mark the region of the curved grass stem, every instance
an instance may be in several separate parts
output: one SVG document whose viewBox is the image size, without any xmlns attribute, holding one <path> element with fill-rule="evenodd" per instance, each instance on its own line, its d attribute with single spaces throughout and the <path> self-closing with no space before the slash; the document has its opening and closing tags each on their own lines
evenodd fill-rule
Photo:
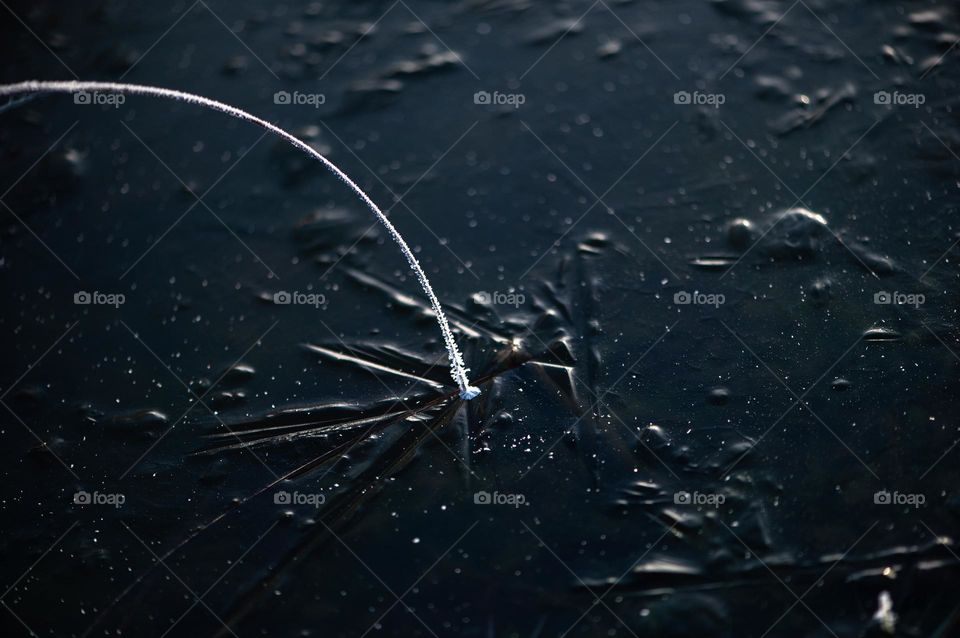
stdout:
<svg viewBox="0 0 960 638">
<path fill-rule="evenodd" d="M 345 173 L 331 161 L 302 140 L 273 124 L 236 107 L 198 95 L 171 89 L 143 85 L 109 82 L 63 81 L 28 81 L 19 83 L 0 86 L 0 96 L 6 96 L 15 101 L 28 96 L 57 93 L 66 94 L 77 94 L 83 92 L 102 92 L 152 96 L 180 101 L 206 107 L 256 125 L 279 137 L 312 158 L 318 161 L 349 187 L 374 214 L 401 250 L 429 300 L 440 328 L 451 365 L 451 375 L 459 388 L 461 399 L 469 400 L 479 395 L 480 390 L 469 383 L 465 365 L 439 301 L 434 292 L 425 273 L 411 250 L 398 231 L 372 199 Z"/>
</svg>

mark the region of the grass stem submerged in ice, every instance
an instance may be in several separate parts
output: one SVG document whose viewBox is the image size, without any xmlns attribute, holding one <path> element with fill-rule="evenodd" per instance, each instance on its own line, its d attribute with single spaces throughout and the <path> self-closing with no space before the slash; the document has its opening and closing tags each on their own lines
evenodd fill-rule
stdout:
<svg viewBox="0 0 960 638">
<path fill-rule="evenodd" d="M 30 96 L 54 93 L 73 94 L 84 92 L 103 92 L 151 96 L 181 101 L 206 107 L 259 126 L 283 139 L 322 164 L 349 187 L 374 214 L 400 248 L 429 300 L 438 322 L 451 364 L 451 374 L 460 389 L 460 399 L 469 400 L 480 394 L 480 390 L 469 383 L 466 368 L 443 311 L 425 273 L 409 247 L 398 231 L 381 210 L 363 190 L 337 166 L 305 142 L 273 124 L 236 107 L 198 95 L 175 90 L 144 85 L 108 82 L 64 81 L 27 81 L 8 85 L 0 85 L 0 96 L 10 97 L 11 102 L 0 110 L 17 105 Z"/>
</svg>

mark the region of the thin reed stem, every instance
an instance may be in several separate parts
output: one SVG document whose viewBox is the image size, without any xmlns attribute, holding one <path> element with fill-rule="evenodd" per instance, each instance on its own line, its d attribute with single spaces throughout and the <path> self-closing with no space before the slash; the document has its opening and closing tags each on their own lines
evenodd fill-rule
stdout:
<svg viewBox="0 0 960 638">
<path fill-rule="evenodd" d="M 398 231 L 381 210 L 357 184 L 330 160 L 303 141 L 273 124 L 236 107 L 198 95 L 170 89 L 143 85 L 109 82 L 65 81 L 28 81 L 9 85 L 0 85 L 0 96 L 6 96 L 15 102 L 21 98 L 34 95 L 59 93 L 74 94 L 81 92 L 101 92 L 151 96 L 181 101 L 206 107 L 256 125 L 274 134 L 321 163 L 352 190 L 374 214 L 400 248 L 429 300 L 440 328 L 451 365 L 451 375 L 460 389 L 460 397 L 468 401 L 480 394 L 480 390 L 469 383 L 466 368 L 444 313 L 425 273 L 411 250 Z"/>
</svg>

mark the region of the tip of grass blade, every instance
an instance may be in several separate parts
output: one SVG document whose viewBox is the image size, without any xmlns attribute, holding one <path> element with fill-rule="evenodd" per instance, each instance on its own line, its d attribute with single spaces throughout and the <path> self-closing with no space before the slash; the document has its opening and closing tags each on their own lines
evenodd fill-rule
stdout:
<svg viewBox="0 0 960 638">
<path fill-rule="evenodd" d="M 470 400 L 480 395 L 481 391 L 478 387 L 474 386 L 468 386 L 467 388 L 461 391 L 459 395 L 461 399 L 466 400 Z"/>
</svg>

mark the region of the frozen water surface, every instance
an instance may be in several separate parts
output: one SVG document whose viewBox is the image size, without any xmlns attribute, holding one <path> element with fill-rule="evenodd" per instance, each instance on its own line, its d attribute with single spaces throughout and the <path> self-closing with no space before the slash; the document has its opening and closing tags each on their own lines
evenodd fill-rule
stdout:
<svg viewBox="0 0 960 638">
<path fill-rule="evenodd" d="M 480 396 L 460 401 L 431 307 L 382 227 L 321 167 L 252 127 L 185 105 L 103 95 L 37 100 L 0 112 L 3 402 L 3 635 L 272 636 L 954 636 L 960 631 L 958 536 L 958 243 L 957 8 L 946 2 L 721 1 L 558 3 L 482 2 L 103 4 L 10 3 L 0 26 L 1 82 L 79 77 L 166 86 L 234 104 L 289 130 L 337 163 L 378 203 L 406 238 L 437 292 Z"/>
</svg>

